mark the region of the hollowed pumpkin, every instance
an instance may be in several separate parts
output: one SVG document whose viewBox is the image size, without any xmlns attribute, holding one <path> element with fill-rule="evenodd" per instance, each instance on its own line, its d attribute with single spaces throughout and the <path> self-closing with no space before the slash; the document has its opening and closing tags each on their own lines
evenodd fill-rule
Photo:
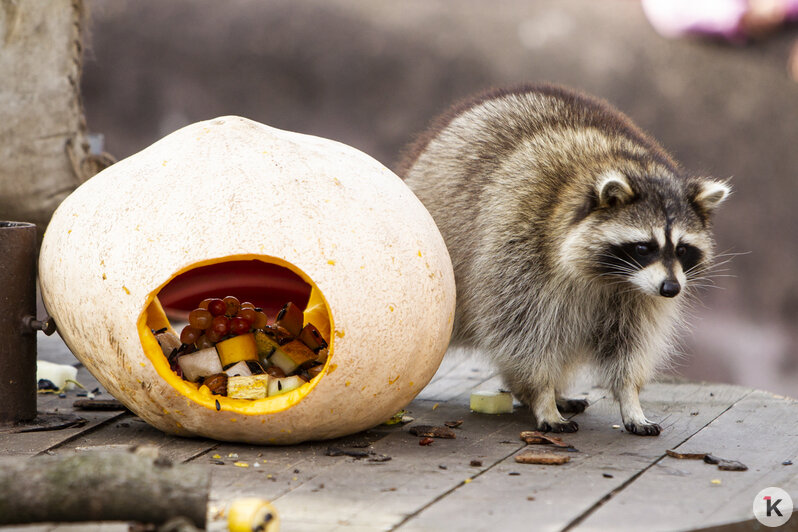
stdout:
<svg viewBox="0 0 798 532">
<path fill-rule="evenodd" d="M 448 345 L 454 314 L 454 282 L 451 264 L 442 239 L 429 214 L 399 178 L 367 155 L 334 141 L 281 131 L 238 117 L 225 117 L 188 126 L 105 170 L 79 187 L 56 211 L 44 237 L 39 265 L 42 296 L 67 345 L 108 391 L 146 421 L 165 432 L 255 443 L 288 443 L 339 436 L 362 430 L 387 419 L 411 400 L 432 377 Z M 219 397 L 173 374 L 151 330 L 171 326 L 166 314 L 179 316 L 207 295 L 227 296 L 230 290 L 251 291 L 262 307 L 279 308 L 291 294 L 305 310 L 305 320 L 319 328 L 330 344 L 330 353 L 322 373 L 301 387 L 282 395 L 255 400 Z"/>
</svg>

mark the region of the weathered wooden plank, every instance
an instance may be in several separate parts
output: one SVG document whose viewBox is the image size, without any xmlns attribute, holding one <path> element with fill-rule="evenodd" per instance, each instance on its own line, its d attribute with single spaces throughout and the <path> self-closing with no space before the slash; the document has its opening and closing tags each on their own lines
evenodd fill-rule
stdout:
<svg viewBox="0 0 798 532">
<path fill-rule="evenodd" d="M 537 530 L 560 530 L 591 508 L 600 500 L 629 481 L 661 457 L 667 449 L 679 445 L 750 391 L 726 385 L 667 384 L 653 384 L 644 390 L 642 397 L 644 408 L 653 419 L 661 421 L 664 431 L 659 437 L 643 437 L 633 436 L 611 426 L 621 423 L 617 404 L 607 398 L 592 404 L 585 413 L 574 418 L 581 424 L 579 432 L 562 437 L 581 451 L 572 455 L 570 462 L 560 466 L 520 465 L 510 456 L 469 483 L 459 487 L 409 519 L 398 529 L 411 531 L 424 530 L 452 530 L 468 528 L 472 523 L 490 523 L 491 528 L 514 530 L 526 528 L 533 522 Z M 510 437 L 519 438 L 517 432 Z M 521 475 L 509 475 L 514 471 Z M 644 523 L 633 523 L 639 527 Z"/>
<path fill-rule="evenodd" d="M 436 440 L 431 447 L 419 447 L 418 438 L 408 434 L 409 427 L 380 427 L 374 434 L 356 435 L 350 439 L 364 438 L 374 453 L 392 456 L 391 462 L 376 463 L 350 458 L 324 456 L 324 451 L 331 445 L 348 448 L 346 441 L 323 442 L 276 448 L 249 447 L 224 444 L 214 451 L 228 464 L 214 469 L 212 485 L 212 504 L 217 508 L 226 507 L 235 497 L 260 496 L 273 500 L 291 530 L 359 530 L 388 529 L 413 512 L 525 445 L 518 439 L 519 430 L 530 429 L 530 415 L 522 408 L 515 415 L 487 416 L 470 413 L 467 406 L 470 389 L 458 396 L 460 402 L 415 401 L 407 408 L 417 424 L 441 424 L 445 421 L 465 420 L 456 440 Z M 423 491 L 411 480 L 424 478 L 427 486 Z M 248 468 L 229 467 L 233 459 L 246 463 Z M 496 433 L 498 427 L 513 426 L 502 434 Z M 219 522 L 212 522 L 210 530 L 221 529 Z M 255 471 L 253 461 L 266 459 Z M 483 461 L 481 466 L 471 466 L 471 459 Z M 236 452 L 236 458 L 228 458 L 228 452 Z M 214 461 L 211 454 L 200 460 Z M 496 378 L 491 385 L 496 387 L 500 381 Z"/>
<path fill-rule="evenodd" d="M 206 453 L 220 444 L 216 441 L 199 438 L 183 438 L 166 434 L 152 427 L 136 416 L 129 414 L 125 414 L 96 430 L 55 448 L 52 452 L 56 454 L 66 454 L 96 450 L 120 450 L 136 446 L 146 445 L 156 447 L 160 454 L 176 462 L 184 462 Z"/>
<path fill-rule="evenodd" d="M 81 427 L 66 428 L 66 429 L 37 432 L 0 434 L 0 453 L 4 456 L 10 456 L 31 457 L 53 448 L 64 442 L 77 438 L 88 431 L 93 430 L 121 414 L 113 412 L 87 412 L 80 415 L 89 422 Z"/>
<path fill-rule="evenodd" d="M 39 394 L 37 398 L 37 407 L 40 412 L 65 413 L 74 413 L 89 421 L 83 426 L 58 430 L 22 433 L 12 433 L 0 434 L 0 453 L 7 456 L 17 455 L 27 457 L 39 454 L 94 430 L 99 426 L 121 416 L 122 412 L 92 412 L 76 411 L 71 407 L 80 390 L 67 391 L 67 397 L 61 398 L 54 394 Z M 78 381 L 89 390 L 98 388 L 102 389 L 97 380 L 81 365 L 78 369 Z"/>
<path fill-rule="evenodd" d="M 434 410 L 432 401 L 416 401 L 411 406 L 417 424 L 442 425 L 445 421 L 463 419 L 462 428 L 456 430 L 457 438 L 449 440 L 437 439 L 429 446 L 420 446 L 418 437 L 410 435 L 407 426 L 374 443 L 373 448 L 376 453 L 393 457 L 390 461 L 379 463 L 350 460 L 328 469 L 315 477 L 313 482 L 304 484 L 273 501 L 286 522 L 286 528 L 293 530 L 315 530 L 324 525 L 345 525 L 349 527 L 368 527 L 372 530 L 389 530 L 407 515 L 425 506 L 447 492 L 476 476 L 493 464 L 518 450 L 523 445 L 518 438 L 519 427 L 529 428 L 518 416 L 510 415 L 487 416 L 470 413 L 466 406 L 441 403 Z M 481 460 L 482 466 L 471 466 L 471 460 Z M 322 483 L 325 489 L 312 489 Z"/>
<path fill-rule="evenodd" d="M 375 430 L 367 431 L 349 437 L 323 442 L 311 442 L 293 446 L 265 447 L 225 443 L 194 462 L 212 464 L 212 475 L 209 520 L 209 530 L 225 530 L 223 521 L 219 520 L 219 511 L 226 509 L 233 500 L 244 497 L 259 497 L 274 500 L 304 484 L 312 492 L 326 489 L 323 482 L 317 482 L 316 478 L 328 469 L 346 463 L 354 463 L 354 459 L 344 456 L 326 456 L 326 450 L 331 446 L 361 451 L 369 450 L 372 443 L 401 428 L 382 427 Z M 224 466 L 215 464 L 224 461 Z"/>
<path fill-rule="evenodd" d="M 445 373 L 442 377 L 431 382 L 416 398 L 420 400 L 447 401 L 454 397 L 472 389 L 486 380 L 496 375 L 496 371 L 483 357 L 473 357 L 463 353 L 453 353 L 452 355 L 447 354 L 447 360 L 451 359 L 455 365 Z"/>
<path fill-rule="evenodd" d="M 121 522 L 88 522 L 86 523 L 75 523 L 55 524 L 51 523 L 24 525 L 17 525 L 0 527 L 0 531 L 5 532 L 129 532 L 130 528 L 130 524 Z"/>
<path fill-rule="evenodd" d="M 590 530 L 612 528 L 616 530 L 635 530 L 644 519 L 648 530 L 669 530 L 717 526 L 752 519 L 752 504 L 757 493 L 768 486 L 779 487 L 792 494 L 798 494 L 798 465 L 784 466 L 782 462 L 789 461 L 798 464 L 798 401 L 758 391 L 747 396 L 677 448 L 681 453 L 700 452 L 741 461 L 749 467 L 745 472 L 722 471 L 700 460 L 681 460 L 665 456 L 631 484 L 615 495 L 577 526 L 576 530 Z M 719 480 L 721 484 L 712 484 L 712 480 Z"/>
</svg>

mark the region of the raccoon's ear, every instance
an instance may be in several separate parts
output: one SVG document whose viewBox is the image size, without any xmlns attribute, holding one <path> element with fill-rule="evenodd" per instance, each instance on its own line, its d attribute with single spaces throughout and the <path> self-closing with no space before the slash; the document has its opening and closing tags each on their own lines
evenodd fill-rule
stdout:
<svg viewBox="0 0 798 532">
<path fill-rule="evenodd" d="M 705 179 L 698 182 L 692 191 L 692 201 L 701 211 L 707 214 L 712 214 L 717 207 L 729 196 L 731 189 L 729 185 L 723 182 L 709 179 Z"/>
<path fill-rule="evenodd" d="M 625 204 L 633 199 L 634 193 L 626 177 L 619 172 L 615 171 L 603 173 L 599 178 L 597 184 L 597 193 L 598 203 L 600 207 L 608 207 Z"/>
</svg>

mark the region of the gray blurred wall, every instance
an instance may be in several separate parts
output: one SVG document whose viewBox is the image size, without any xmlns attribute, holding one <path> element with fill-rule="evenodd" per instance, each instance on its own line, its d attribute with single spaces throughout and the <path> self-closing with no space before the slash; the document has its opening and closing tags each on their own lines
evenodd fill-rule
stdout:
<svg viewBox="0 0 798 532">
<path fill-rule="evenodd" d="M 353 145 L 393 168 L 403 145 L 452 101 L 489 86 L 545 81 L 568 84 L 608 99 L 656 137 L 690 170 L 732 180 L 735 192 L 716 218 L 719 251 L 747 253 L 733 258 L 697 307 L 674 371 L 690 378 L 740 383 L 798 396 L 798 213 L 798 85 L 789 79 L 785 69 L 789 47 L 798 36 L 794 29 L 753 47 L 735 47 L 691 40 L 668 41 L 653 33 L 635 0 L 452 1 L 432 0 L 389 1 L 203 0 L 89 0 L 92 23 L 83 79 L 84 100 L 90 130 L 106 134 L 106 149 L 121 158 L 139 150 L 184 124 L 226 114 L 242 115 L 276 127 L 332 138 Z"/>
</svg>

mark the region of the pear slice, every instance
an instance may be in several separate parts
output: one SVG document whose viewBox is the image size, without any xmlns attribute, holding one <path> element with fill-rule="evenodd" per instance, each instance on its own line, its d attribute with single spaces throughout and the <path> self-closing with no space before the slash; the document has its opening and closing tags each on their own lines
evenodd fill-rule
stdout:
<svg viewBox="0 0 798 532">
<path fill-rule="evenodd" d="M 243 360 L 236 363 L 225 370 L 224 373 L 228 375 L 228 377 L 239 376 L 251 376 L 252 372 L 249 367 L 246 361 Z"/>
<path fill-rule="evenodd" d="M 222 373 L 224 372 L 219 357 L 215 348 L 209 348 L 182 355 L 178 359 L 178 364 L 181 368 L 184 379 L 195 382 L 201 377 Z"/>
<path fill-rule="evenodd" d="M 306 382 L 300 377 L 296 375 L 283 378 L 273 378 L 269 381 L 268 390 L 268 395 L 273 396 L 286 393 L 302 386 Z"/>
<path fill-rule="evenodd" d="M 288 375 L 294 372 L 302 365 L 315 361 L 317 355 L 302 342 L 298 340 L 294 340 L 276 350 L 269 359 L 272 364 L 279 367 Z"/>
</svg>

